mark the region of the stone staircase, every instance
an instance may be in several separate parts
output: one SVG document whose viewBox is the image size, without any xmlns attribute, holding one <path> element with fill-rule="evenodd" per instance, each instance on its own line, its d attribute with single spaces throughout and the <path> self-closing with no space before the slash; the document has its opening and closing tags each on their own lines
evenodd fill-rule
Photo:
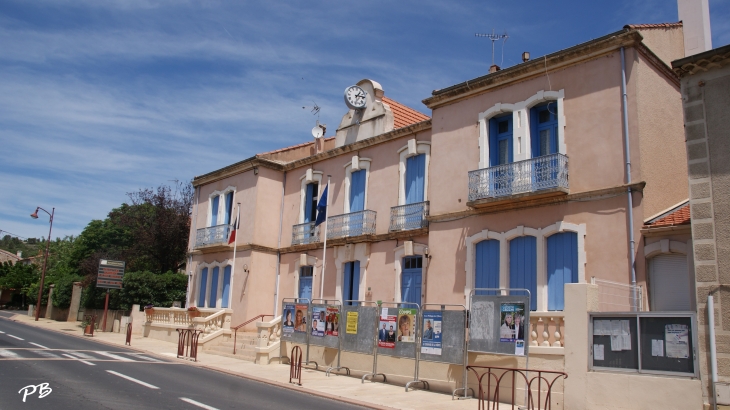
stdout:
<svg viewBox="0 0 730 410">
<path fill-rule="evenodd" d="M 245 332 L 238 330 L 236 345 L 236 355 L 233 354 L 233 350 L 234 344 L 232 335 L 227 341 L 223 341 L 216 345 L 210 346 L 205 346 L 203 349 L 204 352 L 253 362 L 256 358 L 256 353 L 254 349 L 257 343 L 258 335 L 256 332 Z"/>
</svg>

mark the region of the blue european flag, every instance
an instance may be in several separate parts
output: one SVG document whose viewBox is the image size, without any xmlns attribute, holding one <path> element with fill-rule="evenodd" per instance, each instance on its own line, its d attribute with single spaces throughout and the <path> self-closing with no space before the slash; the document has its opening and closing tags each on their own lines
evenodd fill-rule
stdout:
<svg viewBox="0 0 730 410">
<path fill-rule="evenodd" d="M 328 184 L 324 190 L 321 196 L 317 205 L 317 214 L 316 218 L 315 225 L 316 227 L 325 221 L 327 217 L 327 204 L 328 188 Z"/>
</svg>

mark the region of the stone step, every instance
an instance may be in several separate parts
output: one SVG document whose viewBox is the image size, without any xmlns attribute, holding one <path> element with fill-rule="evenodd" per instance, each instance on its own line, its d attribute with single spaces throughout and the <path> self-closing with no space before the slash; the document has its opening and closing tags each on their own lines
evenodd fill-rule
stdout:
<svg viewBox="0 0 730 410">
<path fill-rule="evenodd" d="M 226 350 L 222 349 L 211 349 L 209 350 L 205 349 L 205 353 L 213 354 L 226 357 L 253 362 L 255 360 L 256 356 L 255 352 L 251 349 L 237 349 L 235 356 L 232 352 L 232 348 Z"/>
</svg>

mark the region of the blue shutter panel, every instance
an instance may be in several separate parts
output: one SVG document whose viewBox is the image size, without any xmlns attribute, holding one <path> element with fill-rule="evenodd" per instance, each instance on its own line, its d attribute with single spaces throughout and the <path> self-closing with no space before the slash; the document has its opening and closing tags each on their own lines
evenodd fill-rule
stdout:
<svg viewBox="0 0 730 410">
<path fill-rule="evenodd" d="M 350 202 L 350 212 L 356 212 L 364 210 L 365 179 L 365 170 L 360 170 L 351 173 Z"/>
<path fill-rule="evenodd" d="M 410 204 L 424 202 L 425 163 L 425 153 L 408 158 L 406 161 L 406 204 Z"/>
<path fill-rule="evenodd" d="M 359 295 L 360 273 L 360 263 L 361 262 L 357 261 L 352 262 L 353 266 L 352 285 L 352 290 L 351 295 L 353 300 L 359 299 Z"/>
<path fill-rule="evenodd" d="M 207 283 L 208 275 L 208 268 L 203 268 L 201 272 L 200 279 L 200 286 L 198 300 L 198 307 L 205 307 L 205 300 Z"/>
<path fill-rule="evenodd" d="M 564 284 L 569 283 L 578 283 L 578 277 L 577 233 L 572 232 L 563 232 L 551 236 L 547 238 L 547 250 L 548 256 L 547 263 L 548 297 L 548 310 L 564 310 Z"/>
<path fill-rule="evenodd" d="M 216 307 L 217 300 L 217 296 L 219 273 L 219 267 L 215 267 L 212 272 L 211 281 L 210 296 L 208 302 L 208 307 Z"/>
<path fill-rule="evenodd" d="M 313 278 L 312 273 L 313 267 L 309 266 L 300 267 L 299 284 L 299 298 L 311 300 L 312 294 L 312 282 Z"/>
<path fill-rule="evenodd" d="M 313 199 L 315 183 L 306 185 L 305 206 L 304 222 L 313 222 L 311 219 L 313 203 Z"/>
<path fill-rule="evenodd" d="M 493 239 L 482 241 L 477 243 L 475 249 L 476 258 L 475 263 L 475 282 L 474 286 L 476 289 L 483 288 L 500 288 L 500 256 L 499 241 Z M 476 295 L 495 295 L 496 291 L 477 291 Z"/>
<path fill-rule="evenodd" d="M 345 300 L 352 300 L 351 290 L 352 272 L 352 262 L 348 262 L 344 264 L 343 279 L 343 286 L 342 290 L 343 298 L 343 304 Z"/>
<path fill-rule="evenodd" d="M 216 226 L 218 223 L 218 218 L 217 220 L 218 214 L 219 200 L 220 196 L 215 196 L 213 199 L 211 209 L 211 226 Z"/>
<path fill-rule="evenodd" d="M 521 288 L 528 289 L 531 293 L 530 309 L 536 311 L 537 282 L 536 255 L 536 238 L 531 236 L 522 236 L 514 239 L 510 241 L 510 288 Z"/>
<path fill-rule="evenodd" d="M 228 308 L 229 306 L 230 293 L 231 273 L 232 267 L 229 265 L 224 268 L 223 281 L 222 297 L 222 301 L 221 308 Z"/>
<path fill-rule="evenodd" d="M 230 192 L 226 194 L 226 207 L 225 222 L 223 222 L 227 225 L 231 223 L 231 217 L 233 202 L 233 192 Z"/>
</svg>

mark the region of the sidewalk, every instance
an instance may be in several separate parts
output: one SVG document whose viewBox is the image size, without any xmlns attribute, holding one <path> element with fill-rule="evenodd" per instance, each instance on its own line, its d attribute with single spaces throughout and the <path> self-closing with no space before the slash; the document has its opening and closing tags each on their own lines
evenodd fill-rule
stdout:
<svg viewBox="0 0 730 410">
<path fill-rule="evenodd" d="M 374 382 L 361 383 L 360 378 L 336 375 L 326 376 L 324 371 L 317 371 L 304 368 L 302 372 L 302 387 L 289 383 L 289 365 L 273 364 L 267 366 L 199 351 L 197 363 L 176 358 L 177 345 L 173 343 L 132 335 L 131 348 L 171 360 L 179 360 L 183 362 L 289 389 L 299 389 L 307 393 L 340 401 L 375 409 L 402 409 L 449 410 L 474 409 L 478 407 L 478 403 L 475 399 L 463 400 L 452 400 L 450 395 L 420 390 L 404 391 L 404 387 Z M 42 319 L 35 323 L 34 318 L 21 313 L 12 317 L 11 320 L 79 337 L 84 337 L 78 322 L 60 322 Z M 93 339 L 98 342 L 121 347 L 125 346 L 125 333 L 111 333 L 95 332 Z M 510 405 L 500 404 L 499 409 L 511 409 Z"/>
</svg>

